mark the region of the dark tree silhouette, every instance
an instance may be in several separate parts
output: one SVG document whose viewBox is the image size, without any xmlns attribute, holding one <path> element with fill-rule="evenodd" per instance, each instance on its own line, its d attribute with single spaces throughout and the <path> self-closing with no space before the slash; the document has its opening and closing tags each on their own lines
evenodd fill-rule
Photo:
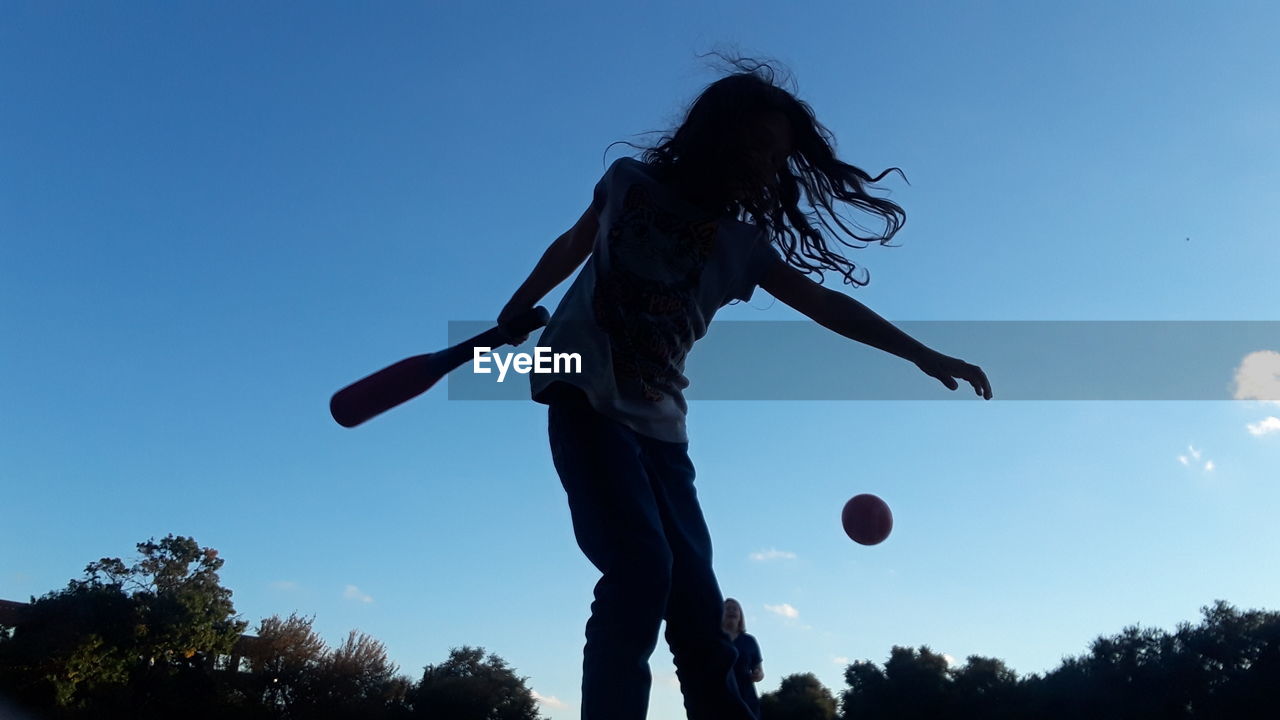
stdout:
<svg viewBox="0 0 1280 720">
<path fill-rule="evenodd" d="M 765 693 L 761 698 L 761 708 L 762 720 L 834 720 L 836 716 L 836 701 L 830 690 L 825 687 L 812 673 L 791 674 L 783 678 L 777 691 Z"/>
<path fill-rule="evenodd" d="M 365 717 L 405 700 L 409 681 L 395 677 L 397 667 L 389 661 L 385 647 L 381 642 L 365 634 L 352 630 L 342 645 L 323 654 L 308 675 L 310 686 L 306 699 L 312 715 L 319 717 L 347 716 L 352 717 Z"/>
<path fill-rule="evenodd" d="M 272 616 L 259 624 L 256 637 L 240 636 L 246 624 L 236 619 L 230 591 L 219 584 L 219 554 L 189 538 L 171 536 L 138 544 L 139 559 L 130 566 L 118 558 L 103 558 L 87 566 L 84 577 L 24 605 L 7 602 L 0 611 L 0 708 L 40 720 L 195 718 L 254 720 L 406 720 L 411 717 L 456 720 L 536 720 L 540 717 L 532 691 L 500 656 L 467 646 L 453 649 L 445 662 L 427 667 L 418 684 L 398 675 L 381 642 L 353 630 L 339 647 L 329 649 L 312 628 L 313 618 Z M 929 648 L 893 647 L 883 666 L 861 660 L 846 666 L 839 706 L 841 720 L 866 720 L 946 717 L 959 720 L 1166 718 L 1247 720 L 1280 716 L 1280 612 L 1237 609 L 1221 599 L 1204 609 L 1200 624 L 1181 623 L 1174 632 L 1131 626 L 1094 640 L 1083 655 L 1065 658 L 1055 670 L 1021 678 L 1000 659 L 971 655 L 957 668 Z M 765 720 L 834 720 L 836 699 L 811 673 L 785 676 L 777 690 L 761 697 Z M 248 671 L 221 661 L 242 654 Z"/>
<path fill-rule="evenodd" d="M 246 687 L 254 705 L 288 718 L 333 717 L 368 717 L 407 712 L 406 696 L 411 683 L 408 678 L 396 675 L 397 668 L 390 662 L 384 645 L 369 635 L 352 630 L 342 645 L 330 650 L 312 627 L 315 618 L 291 614 L 287 619 L 273 616 L 262 621 L 253 642 L 246 645 L 245 658 L 251 669 Z"/>
<path fill-rule="evenodd" d="M 51 592 L 31 602 L 20 621 L 0 646 L 0 674 L 6 691 L 13 699 L 34 707 L 78 708 L 127 691 L 131 670 L 138 662 L 134 648 L 139 618 L 138 606 L 117 586 L 73 585 L 63 590 Z"/>
<path fill-rule="evenodd" d="M 880 667 L 873 662 L 860 660 L 847 665 L 844 676 L 847 688 L 840 696 L 841 718 L 872 718 L 885 716 L 888 693 L 886 686 L 888 681 Z"/>
<path fill-rule="evenodd" d="M 964 666 L 948 670 L 944 659 L 923 646 L 918 652 L 896 646 L 882 669 L 869 661 L 854 662 L 845 669 L 846 690 L 841 695 L 842 718 L 863 720 L 930 717 L 1004 719 L 1035 717 L 1050 720 L 1058 718 L 1268 718 L 1280 715 L 1280 612 L 1240 611 L 1221 600 L 1203 609 L 1204 619 L 1198 626 L 1181 623 L 1174 633 L 1131 626 L 1112 636 L 1099 636 L 1084 655 L 1065 658 L 1054 671 L 1021 679 L 999 659 L 970 656 Z"/>
<path fill-rule="evenodd" d="M 918 651 L 911 648 L 894 646 L 884 666 L 886 679 L 886 704 L 898 717 L 908 720 L 915 718 L 934 718 L 944 711 L 948 698 L 948 663 L 942 655 L 934 652 L 927 646 L 920 647 Z"/>
<path fill-rule="evenodd" d="M 314 617 L 300 617 L 295 613 L 283 619 L 277 615 L 264 619 L 259 624 L 254 642 L 247 645 L 244 657 L 251 669 L 251 695 L 255 703 L 264 707 L 287 711 L 303 703 L 317 668 L 327 652 L 326 643 L 313 629 Z"/>
<path fill-rule="evenodd" d="M 971 655 L 966 660 L 966 664 L 950 671 L 951 683 L 949 690 L 951 711 L 959 717 L 990 718 L 1021 717 L 1018 706 L 1018 675 L 999 659 Z"/>
<path fill-rule="evenodd" d="M 440 664 L 427 666 L 421 681 L 408 695 L 416 717 L 433 718 L 448 718 L 452 720 L 536 720 L 540 717 L 532 692 L 525 684 L 526 678 L 518 677 L 502 658 L 495 654 L 486 655 L 483 648 L 465 646 L 451 650 L 448 660 Z"/>
<path fill-rule="evenodd" d="M 70 709 L 94 708 L 99 712 L 127 707 L 134 717 L 158 716 L 199 702 L 211 708 L 220 703 L 218 686 L 208 669 L 217 655 L 229 652 L 247 624 L 235 619 L 230 590 L 221 586 L 217 572 L 224 563 L 213 549 L 200 547 L 193 538 L 170 535 L 157 543 L 153 539 L 137 545 L 140 559 L 129 567 L 119 558 L 103 558 L 86 566 L 84 580 L 71 580 L 66 588 L 33 600 L 23 620 L 0 648 L 0 672 L 17 696 L 34 705 Z"/>
</svg>

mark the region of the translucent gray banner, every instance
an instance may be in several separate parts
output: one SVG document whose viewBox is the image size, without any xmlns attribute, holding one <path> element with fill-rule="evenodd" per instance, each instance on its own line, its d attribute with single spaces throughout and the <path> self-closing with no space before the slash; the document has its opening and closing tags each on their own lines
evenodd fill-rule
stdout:
<svg viewBox="0 0 1280 720">
<path fill-rule="evenodd" d="M 1145 401 L 1162 400 L 1280 400 L 1280 321 L 915 321 L 894 324 L 931 348 L 981 366 L 991 382 L 995 400 Z M 715 321 L 687 358 L 685 374 L 691 382 L 685 397 L 696 400 L 979 400 L 966 384 L 953 393 L 908 362 L 843 337 L 807 321 Z M 450 400 L 528 400 L 530 376 L 509 369 L 502 383 L 492 359 L 489 374 L 478 374 L 469 362 L 448 376 Z M 449 344 L 457 344 L 492 327 L 492 321 L 449 323 Z M 497 348 L 497 354 L 534 353 L 539 332 L 521 346 Z"/>
</svg>

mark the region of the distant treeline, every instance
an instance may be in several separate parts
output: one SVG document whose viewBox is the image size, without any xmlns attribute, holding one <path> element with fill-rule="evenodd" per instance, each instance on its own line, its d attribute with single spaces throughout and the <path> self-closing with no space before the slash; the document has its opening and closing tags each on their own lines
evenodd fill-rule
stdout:
<svg viewBox="0 0 1280 720">
<path fill-rule="evenodd" d="M 221 586 L 217 572 L 225 562 L 211 548 L 201 548 L 193 538 L 171 536 L 138 544 L 139 559 L 130 567 L 118 558 L 104 558 L 87 566 L 84 578 L 21 606 L 9 602 L 0 629 L 0 716 L 19 711 L 34 719 L 162 718 L 297 719 L 485 718 L 491 720 L 533 720 L 539 717 L 533 692 L 503 659 L 480 648 L 455 648 L 441 664 L 428 666 L 417 680 L 398 674 L 381 642 L 353 630 L 339 647 L 330 648 L 312 629 L 313 618 L 272 616 L 260 622 L 255 635 L 244 635 L 248 624 L 236 618 L 230 590 Z"/>
<path fill-rule="evenodd" d="M 454 648 L 440 664 L 427 666 L 417 679 L 399 674 L 381 642 L 353 630 L 339 647 L 330 648 L 312 629 L 313 618 L 271 616 L 248 635 L 216 573 L 224 563 L 215 550 L 200 547 L 193 538 L 171 536 L 138 544 L 139 559 L 131 565 L 112 557 L 88 564 L 83 578 L 23 605 L 10 603 L 0 609 L 0 717 L 18 711 L 34 719 L 131 718 L 213 718 L 269 720 L 432 718 L 443 720 L 534 720 L 540 717 L 532 690 L 500 656 L 475 647 Z M 916 718 L 1088 718 L 1280 718 L 1280 613 L 1239 610 L 1220 600 L 1205 609 L 1199 625 L 1182 624 L 1173 632 L 1135 627 L 1094 641 L 1085 655 L 1067 658 L 1053 671 L 1020 677 L 1000 659 L 971 656 L 957 668 L 929 648 L 894 647 L 884 664 L 857 661 L 845 668 L 845 688 L 836 696 L 810 673 L 790 675 L 762 698 L 765 720 L 910 720 Z"/>
<path fill-rule="evenodd" d="M 884 664 L 860 661 L 845 667 L 845 689 L 836 697 L 810 673 L 784 677 L 778 690 L 762 696 L 764 720 L 914 720 L 918 719 L 1051 720 L 1081 720 L 1205 718 L 1239 720 L 1280 718 L 1280 612 L 1240 611 L 1221 600 L 1203 609 L 1203 620 L 1195 626 L 1183 622 L 1174 632 L 1130 626 L 1114 636 L 1096 638 L 1086 654 L 1066 658 L 1055 670 L 1020 677 L 1001 660 L 973 655 L 958 667 L 950 667 L 946 659 L 929 648 L 893 647 Z"/>
</svg>

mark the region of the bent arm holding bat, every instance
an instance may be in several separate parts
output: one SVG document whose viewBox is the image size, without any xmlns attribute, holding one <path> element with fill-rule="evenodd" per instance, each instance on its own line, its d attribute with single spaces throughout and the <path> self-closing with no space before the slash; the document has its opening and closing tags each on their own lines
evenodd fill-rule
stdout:
<svg viewBox="0 0 1280 720">
<path fill-rule="evenodd" d="M 554 241 L 544 253 L 532 272 L 499 314 L 498 324 L 505 327 L 516 317 L 535 305 L 538 301 L 572 274 L 590 255 L 599 225 L 598 207 L 593 203 L 583 214 L 574 226 Z M 513 339 L 513 344 L 522 344 L 526 336 Z"/>
</svg>

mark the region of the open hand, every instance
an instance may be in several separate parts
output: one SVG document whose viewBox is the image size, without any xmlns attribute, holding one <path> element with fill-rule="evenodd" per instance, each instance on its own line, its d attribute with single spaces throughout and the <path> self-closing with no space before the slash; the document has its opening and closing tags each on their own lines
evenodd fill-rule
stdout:
<svg viewBox="0 0 1280 720">
<path fill-rule="evenodd" d="M 950 390 L 956 390 L 959 386 L 957 379 L 965 381 L 972 385 L 977 395 L 988 400 L 992 398 L 992 390 L 988 379 L 981 368 L 965 361 L 930 350 L 921 358 L 916 361 L 916 365 L 926 374 L 937 379 Z"/>
</svg>

